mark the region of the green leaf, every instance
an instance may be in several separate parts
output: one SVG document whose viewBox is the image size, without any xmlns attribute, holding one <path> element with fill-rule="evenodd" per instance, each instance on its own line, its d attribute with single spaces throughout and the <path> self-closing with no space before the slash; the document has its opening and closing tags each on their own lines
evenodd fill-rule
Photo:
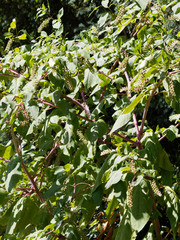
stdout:
<svg viewBox="0 0 180 240">
<path fill-rule="evenodd" d="M 101 4 L 102 4 L 103 7 L 108 8 L 109 0 L 102 0 Z"/>
<path fill-rule="evenodd" d="M 173 171 L 174 169 L 172 163 L 170 162 L 169 157 L 165 150 L 163 149 L 162 148 L 160 153 L 159 160 L 159 167 L 167 171 Z"/>
<path fill-rule="evenodd" d="M 83 214 L 82 213 L 82 217 L 79 223 L 79 226 L 83 229 L 85 228 L 90 221 L 94 213 L 96 206 L 93 200 L 90 195 L 84 194 L 83 196 L 83 200 L 81 205 L 80 208 Z"/>
<path fill-rule="evenodd" d="M 1 156 L 6 159 L 10 159 L 11 155 L 12 157 L 14 153 L 12 146 L 7 146 L 5 149 L 4 154 L 3 152 L 3 156 L 2 154 Z"/>
<path fill-rule="evenodd" d="M 36 204 L 34 202 L 30 197 L 25 197 L 27 198 L 20 198 L 20 199 L 16 204 L 13 209 L 12 212 L 6 231 L 6 233 L 14 235 L 15 233 L 17 237 L 21 237 L 22 240 L 26 234 L 32 231 L 35 218 L 39 215 L 38 214 L 39 206 Z"/>
<path fill-rule="evenodd" d="M 109 15 L 107 12 L 106 14 L 99 18 L 98 23 L 100 28 L 101 27 L 106 23 L 104 22 L 106 22 Z"/>
<path fill-rule="evenodd" d="M 92 73 L 89 69 L 86 69 L 84 73 L 84 78 L 83 82 L 85 86 L 86 87 L 88 88 L 86 89 L 92 88 L 96 85 L 101 83 L 101 81 L 96 73 Z"/>
<path fill-rule="evenodd" d="M 95 184 L 94 185 L 92 191 L 93 193 L 102 183 L 102 181 L 101 180 L 104 174 L 110 167 L 113 163 L 116 157 L 117 156 L 113 153 L 111 153 L 106 159 L 99 172 L 96 178 Z"/>
<path fill-rule="evenodd" d="M 16 159 L 11 160 L 8 164 L 8 166 L 6 176 L 5 187 L 8 192 L 10 192 L 17 184 L 20 180 L 22 176 L 21 167 L 22 158 L 18 156 Z"/>
<path fill-rule="evenodd" d="M 15 19 L 11 22 L 10 27 L 14 29 L 16 28 L 16 20 Z"/>
<path fill-rule="evenodd" d="M 87 139 L 91 142 L 93 142 L 97 140 L 98 140 L 98 138 L 102 137 L 107 131 L 107 126 L 105 122 L 102 120 L 100 119 L 96 122 L 92 122 L 89 127 L 86 131 L 85 135 Z"/>
<path fill-rule="evenodd" d="M 133 187 L 133 194 L 132 201 L 133 205 L 131 209 L 130 221 L 131 223 L 132 228 L 136 231 L 141 231 L 144 226 L 145 226 L 149 219 L 152 211 L 152 200 L 143 190 L 141 185 L 140 184 L 138 185 Z"/>
<path fill-rule="evenodd" d="M 176 126 L 172 125 L 166 130 L 166 136 L 170 142 L 171 141 L 172 141 L 177 138 L 178 134 L 178 128 Z"/>
<path fill-rule="evenodd" d="M 151 0 L 136 0 L 137 4 L 141 7 L 142 10 L 145 10 L 146 7 L 150 1 Z"/>
<path fill-rule="evenodd" d="M 109 202 L 105 213 L 106 213 L 107 219 L 109 219 L 112 213 L 116 208 L 119 204 L 119 203 L 116 198 L 117 197 L 113 197 L 113 199 Z"/>
<path fill-rule="evenodd" d="M 25 33 L 19 36 L 17 37 L 21 40 L 26 40 L 27 39 L 27 35 Z"/>
<path fill-rule="evenodd" d="M 171 187 L 166 186 L 164 188 L 165 191 L 164 198 L 167 208 L 166 213 L 167 211 L 167 215 L 170 221 L 171 227 L 174 233 L 176 234 L 177 232 L 178 225 L 180 213 L 179 204 L 179 199 L 175 192 L 170 188 Z"/>
<path fill-rule="evenodd" d="M 132 230 L 130 220 L 130 216 L 128 211 L 126 211 L 123 216 L 120 222 L 120 226 L 118 228 L 117 233 L 115 239 L 116 240 L 120 240 L 131 239 L 132 233 L 133 233 Z"/>
<path fill-rule="evenodd" d="M 120 169 L 118 170 L 112 171 L 110 175 L 109 174 L 109 179 L 105 186 L 106 190 L 107 189 L 113 185 L 118 183 L 121 179 L 122 175 L 123 174 L 121 170 Z"/>
<path fill-rule="evenodd" d="M 115 122 L 112 129 L 111 128 L 110 134 L 111 134 L 117 130 L 124 126 L 130 121 L 131 117 L 131 113 L 130 112 L 125 114 L 123 113 L 121 113 L 117 120 Z"/>
<path fill-rule="evenodd" d="M 123 114 L 126 114 L 132 111 L 136 106 L 142 99 L 145 93 L 144 91 L 143 93 L 139 94 L 131 103 L 128 107 L 127 106 L 123 112 Z"/>
<path fill-rule="evenodd" d="M 5 38 L 9 38 L 13 37 L 13 34 L 11 32 L 7 32 L 5 33 L 4 34 Z"/>
<path fill-rule="evenodd" d="M 3 189 L 0 189 L 0 205 L 4 205 L 3 204 L 7 203 L 7 202 L 9 199 L 8 192 Z"/>
<path fill-rule="evenodd" d="M 64 167 L 65 172 L 69 172 L 71 169 L 71 165 L 70 164 L 66 164 Z"/>
</svg>

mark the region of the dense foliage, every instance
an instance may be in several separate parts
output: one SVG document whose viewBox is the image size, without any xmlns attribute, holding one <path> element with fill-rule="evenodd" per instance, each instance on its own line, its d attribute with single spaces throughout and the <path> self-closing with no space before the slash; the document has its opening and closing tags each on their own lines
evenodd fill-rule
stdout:
<svg viewBox="0 0 180 240">
<path fill-rule="evenodd" d="M 26 31 L 17 31 L 16 20 L 12 21 L 5 36 L 9 41 L 0 60 L 0 206 L 0 239 L 108 239 L 122 240 L 127 239 L 176 239 L 180 238 L 179 215 L 179 173 L 178 160 L 171 160 L 171 154 L 161 144 L 165 139 L 173 144 L 179 138 L 180 112 L 180 51 L 180 35 L 178 24 L 180 17 L 180 4 L 176 1 L 157 1 L 139 0 L 135 1 L 103 0 L 98 13 L 99 19 L 90 29 L 81 31 L 79 37 L 71 40 L 66 38 L 62 22 L 63 8 L 59 10 L 56 20 L 50 17 L 44 20 L 38 30 L 40 35 L 35 39 L 30 40 Z M 164 104 L 168 118 L 165 125 L 155 124 L 148 116 L 149 110 L 153 119 L 153 109 L 158 108 L 157 103 Z M 39 17 L 48 11 L 43 4 L 36 15 Z M 52 24 L 52 33 L 45 32 L 47 24 Z M 14 47 L 10 44 L 17 41 Z M 24 41 L 32 41 L 24 45 Z M 179 158 L 178 154 L 172 156 Z"/>
</svg>

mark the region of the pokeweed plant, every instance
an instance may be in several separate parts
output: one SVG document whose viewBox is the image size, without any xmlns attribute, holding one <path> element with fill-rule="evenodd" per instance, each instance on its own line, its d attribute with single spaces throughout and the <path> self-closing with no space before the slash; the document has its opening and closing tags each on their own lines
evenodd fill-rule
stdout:
<svg viewBox="0 0 180 240">
<path fill-rule="evenodd" d="M 1 206 L 0 227 L 1 239 L 123 239 L 177 239 L 179 232 L 179 186 L 178 177 L 172 178 L 178 166 L 173 166 L 169 155 L 161 145 L 161 141 L 165 138 L 172 142 L 179 136 L 180 112 L 179 40 L 180 32 L 170 28 L 167 22 L 173 20 L 175 25 L 179 19 L 179 1 L 111 1 L 105 0 L 101 2 L 105 10 L 97 23 L 91 29 L 82 31 L 78 40 L 62 38 L 63 28 L 61 21 L 63 9 L 58 12 L 57 19 L 51 19 L 53 30 L 49 36 L 42 28 L 40 36 L 29 44 L 14 48 L 1 58 L 0 67 L 0 112 L 1 116 L 0 125 L 0 163 L 0 202 Z M 154 130 L 148 125 L 147 116 L 151 100 L 160 94 L 173 109 L 173 113 L 169 118 L 173 123 L 167 128 L 160 126 Z"/>
</svg>

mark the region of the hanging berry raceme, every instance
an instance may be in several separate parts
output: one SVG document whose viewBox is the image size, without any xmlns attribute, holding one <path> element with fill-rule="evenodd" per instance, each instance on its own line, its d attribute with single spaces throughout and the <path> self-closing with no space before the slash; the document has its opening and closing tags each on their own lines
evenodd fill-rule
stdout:
<svg viewBox="0 0 180 240">
<path fill-rule="evenodd" d="M 132 200 L 133 194 L 133 188 L 132 184 L 128 187 L 127 196 L 127 204 L 130 209 L 133 205 L 133 198 Z"/>
<path fill-rule="evenodd" d="M 156 184 L 155 180 L 151 180 L 153 181 L 150 181 L 151 187 L 153 191 L 157 196 L 161 197 L 162 195 L 162 194 L 158 188 Z"/>
</svg>

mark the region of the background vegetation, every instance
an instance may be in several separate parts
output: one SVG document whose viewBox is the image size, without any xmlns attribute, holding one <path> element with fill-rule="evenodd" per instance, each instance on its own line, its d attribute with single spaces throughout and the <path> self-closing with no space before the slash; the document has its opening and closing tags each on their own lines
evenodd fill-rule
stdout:
<svg viewBox="0 0 180 240">
<path fill-rule="evenodd" d="M 0 7 L 1 37 L 0 82 L 0 206 L 0 239 L 119 239 L 180 239 L 179 210 L 179 151 L 180 97 L 179 52 L 180 42 L 179 37 L 180 5 L 178 1 L 153 1 L 143 0 L 131 1 L 109 0 L 97 1 L 49 1 L 44 3 L 40 1 L 4 1 L 3 9 Z"/>
</svg>

